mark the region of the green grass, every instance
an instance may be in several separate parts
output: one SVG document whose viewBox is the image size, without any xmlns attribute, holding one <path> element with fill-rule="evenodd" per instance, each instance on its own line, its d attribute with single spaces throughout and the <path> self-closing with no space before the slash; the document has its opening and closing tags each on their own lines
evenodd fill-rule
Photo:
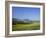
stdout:
<svg viewBox="0 0 46 38">
<path fill-rule="evenodd" d="M 39 30 L 40 28 L 40 24 L 38 23 L 34 23 L 30 24 L 17 24 L 12 26 L 12 31 L 17 31 L 28 30 Z"/>
</svg>

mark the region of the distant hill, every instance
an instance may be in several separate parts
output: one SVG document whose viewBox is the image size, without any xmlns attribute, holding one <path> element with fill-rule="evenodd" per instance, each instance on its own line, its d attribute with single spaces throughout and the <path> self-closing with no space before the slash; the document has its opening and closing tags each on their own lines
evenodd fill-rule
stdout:
<svg viewBox="0 0 46 38">
<path fill-rule="evenodd" d="M 22 21 L 22 19 L 12 18 L 12 22 L 13 24 L 20 23 L 24 23 L 24 24 L 28 23 L 26 24 L 34 22 L 40 22 L 38 21 L 32 21 L 27 19 L 23 19 Z"/>
</svg>

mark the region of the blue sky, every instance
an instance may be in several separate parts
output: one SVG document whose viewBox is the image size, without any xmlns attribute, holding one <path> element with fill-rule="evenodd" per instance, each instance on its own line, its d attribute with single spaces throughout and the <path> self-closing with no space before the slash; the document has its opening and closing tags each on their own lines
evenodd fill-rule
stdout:
<svg viewBox="0 0 46 38">
<path fill-rule="evenodd" d="M 12 18 L 23 19 L 35 20 L 40 20 L 40 8 L 36 8 L 28 7 L 12 7 Z"/>
</svg>

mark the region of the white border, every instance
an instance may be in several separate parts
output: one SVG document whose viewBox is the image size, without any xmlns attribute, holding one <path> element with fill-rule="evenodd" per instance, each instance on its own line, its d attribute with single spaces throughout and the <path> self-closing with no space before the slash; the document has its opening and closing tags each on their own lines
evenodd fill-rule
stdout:
<svg viewBox="0 0 46 38">
<path fill-rule="evenodd" d="M 9 31 L 9 34 L 21 34 L 32 33 L 43 33 L 43 6 L 37 5 L 28 5 L 16 4 L 10 4 L 10 8 L 9 6 L 10 10 L 9 8 L 10 20 L 9 19 L 10 23 L 9 26 L 10 24 L 9 29 L 10 27 Z M 12 6 L 17 7 L 33 7 L 40 8 L 40 30 L 36 30 L 28 31 L 12 31 Z"/>
</svg>

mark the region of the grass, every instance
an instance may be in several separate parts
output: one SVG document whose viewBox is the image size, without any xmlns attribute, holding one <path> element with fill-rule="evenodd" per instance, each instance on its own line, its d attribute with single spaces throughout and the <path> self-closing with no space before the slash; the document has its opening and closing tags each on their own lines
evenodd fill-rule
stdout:
<svg viewBox="0 0 46 38">
<path fill-rule="evenodd" d="M 30 24 L 20 24 L 12 25 L 12 31 L 17 31 L 28 30 L 39 30 L 40 28 L 40 24 L 38 23 L 34 23 Z"/>
</svg>

